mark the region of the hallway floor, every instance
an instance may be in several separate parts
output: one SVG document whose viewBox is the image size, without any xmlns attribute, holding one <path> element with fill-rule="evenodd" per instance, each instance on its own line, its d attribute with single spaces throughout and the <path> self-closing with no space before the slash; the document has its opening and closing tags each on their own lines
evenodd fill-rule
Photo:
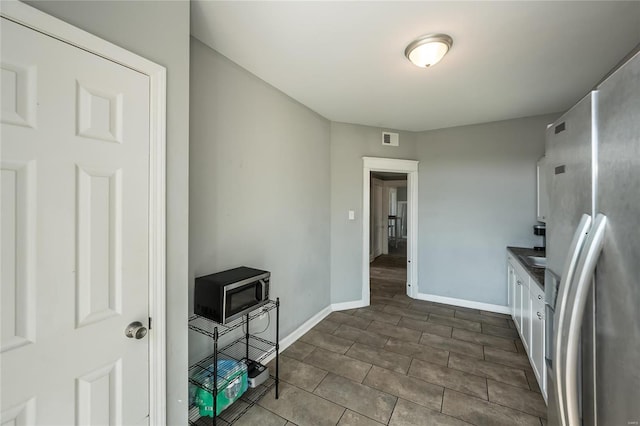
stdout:
<svg viewBox="0 0 640 426">
<path fill-rule="evenodd" d="M 331 314 L 282 353 L 280 399 L 274 400 L 274 389 L 236 423 L 244 425 L 468 425 L 507 426 L 522 425 L 545 426 L 546 407 L 524 349 L 510 318 L 505 315 L 410 299 L 405 294 L 405 271 L 392 256 L 382 256 L 371 265 L 371 306 Z"/>
</svg>

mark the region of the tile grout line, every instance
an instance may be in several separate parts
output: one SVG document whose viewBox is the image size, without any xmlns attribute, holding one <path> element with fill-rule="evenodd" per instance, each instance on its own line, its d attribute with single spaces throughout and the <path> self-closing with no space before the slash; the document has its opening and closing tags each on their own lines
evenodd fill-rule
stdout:
<svg viewBox="0 0 640 426">
<path fill-rule="evenodd" d="M 347 410 L 347 408 L 345 407 L 343 407 L 344 409 L 340 417 L 336 423 L 336 426 L 338 425 L 344 416 Z"/>
<path fill-rule="evenodd" d="M 324 396 L 318 394 L 314 392 L 311 394 L 326 401 L 343 408 L 347 411 L 347 409 L 365 417 L 376 422 L 381 423 L 377 420 L 372 418 L 365 414 L 345 406 L 341 404 L 324 397 Z M 387 395 L 396 399 L 397 401 L 398 397 L 391 394 L 369 386 L 362 383 L 359 383 L 352 380 L 343 376 L 337 375 L 333 373 L 329 373 L 325 378 L 329 376 L 329 374 L 333 374 L 339 377 L 341 377 L 354 383 L 355 384 L 359 384 L 368 388 L 374 391 Z M 291 385 L 305 392 L 309 392 L 294 385 Z M 392 409 L 391 413 L 394 411 Z"/>
<path fill-rule="evenodd" d="M 393 414 L 397 406 L 398 402 L 400 398 L 401 397 L 396 397 L 393 408 L 390 413 L 388 421 L 387 420 L 386 424 L 389 425 L 393 416 Z"/>
<path fill-rule="evenodd" d="M 488 378 L 485 377 L 485 384 L 486 390 L 487 394 L 486 392 L 487 398 L 485 399 L 489 402 L 490 402 L 489 399 L 489 393 Z"/>
<path fill-rule="evenodd" d="M 541 418 L 538 415 L 529 413 L 519 409 L 511 407 L 507 405 L 502 404 L 488 400 L 484 400 L 475 396 L 467 394 L 468 393 L 461 392 L 454 389 L 450 389 L 450 390 L 461 394 L 467 397 L 475 398 L 490 404 L 505 408 L 537 418 Z"/>
<path fill-rule="evenodd" d="M 527 388 L 522 387 L 508 383 L 502 380 L 497 379 L 492 377 L 489 377 L 485 375 L 484 376 L 480 376 L 474 373 L 464 370 L 462 370 L 458 368 L 447 366 L 447 368 L 466 374 L 490 380 L 493 380 L 499 383 L 514 387 L 523 390 L 531 391 L 531 390 Z M 527 386 L 529 386 L 528 381 L 527 379 Z M 486 361 L 484 362 L 488 362 L 490 361 Z M 526 376 L 525 379 L 526 381 Z"/>
<path fill-rule="evenodd" d="M 452 388 L 445 385 L 440 384 L 431 382 L 421 377 L 413 375 L 407 374 L 408 377 L 414 378 L 433 385 L 441 387 L 447 389 L 453 390 L 460 393 L 478 398 L 478 397 L 469 393 L 457 390 Z M 475 374 L 455 369 L 444 366 L 444 368 L 447 368 L 456 372 L 462 373 L 466 375 L 472 376 L 479 379 L 483 379 L 486 381 L 487 378 L 483 376 L 479 376 Z M 426 361 L 418 359 L 419 362 L 423 362 L 441 367 L 443 366 Z"/>
<path fill-rule="evenodd" d="M 539 415 L 530 413 L 516 408 L 510 407 L 510 406 L 498 403 L 497 402 L 487 401 L 488 402 L 495 405 L 515 411 L 540 419 L 541 418 Z"/>
<path fill-rule="evenodd" d="M 442 324 L 436 321 L 429 321 L 437 317 L 436 313 L 413 308 L 421 308 L 425 305 L 419 304 L 410 304 L 407 306 L 398 306 L 403 298 L 398 298 L 398 304 L 386 303 L 385 299 L 390 300 L 395 300 L 395 296 L 403 293 L 397 292 L 395 295 L 393 291 L 392 278 L 386 278 L 388 285 L 385 285 L 385 278 L 379 278 L 382 283 L 382 292 L 377 293 L 380 297 L 382 303 L 374 303 L 382 308 L 384 312 L 392 315 L 395 313 L 384 311 L 386 307 L 393 307 L 393 310 L 402 309 L 406 309 L 417 312 L 416 315 L 423 314 L 426 318 L 423 320 L 409 317 L 401 314 L 398 323 L 390 325 L 398 327 L 403 318 L 408 319 L 447 326 L 446 321 Z M 464 317 L 467 312 L 474 315 L 482 315 L 482 311 L 468 311 L 460 309 L 456 309 L 452 306 L 439 304 L 432 304 L 436 307 L 441 306 L 446 309 L 454 308 L 452 317 L 448 315 L 443 314 L 444 310 L 440 312 L 444 320 L 452 319 L 467 321 L 480 325 L 480 331 L 470 330 L 468 331 L 480 334 L 489 338 L 494 337 L 507 340 L 511 340 L 516 349 L 515 353 L 519 353 L 517 343 L 517 339 L 501 334 L 505 333 L 491 334 L 486 328 L 490 326 L 507 329 L 511 329 L 508 319 L 497 316 L 494 318 L 507 319 L 507 321 L 500 324 L 493 320 L 486 322 L 479 318 L 475 321 Z M 462 342 L 476 344 L 482 347 L 482 357 L 474 360 L 480 362 L 480 361 L 490 363 L 500 367 L 512 369 L 515 371 L 522 371 L 525 375 L 525 381 L 526 387 L 521 388 L 510 383 L 504 383 L 506 385 L 515 387 L 523 391 L 532 391 L 526 368 L 509 363 L 488 361 L 487 346 L 493 347 L 492 345 L 478 344 L 475 342 L 470 342 L 457 338 L 453 336 L 454 328 L 460 328 L 451 326 L 451 330 L 449 334 L 449 338 Z M 489 397 L 488 382 L 490 378 L 486 376 L 476 376 L 484 378 L 486 393 L 486 399 L 476 395 L 472 395 L 452 389 L 451 390 L 472 398 L 476 398 L 489 404 L 493 404 L 507 408 L 515 411 L 519 411 L 525 414 L 530 414 L 523 411 L 489 401 Z M 444 403 L 444 395 L 448 387 L 426 381 L 420 377 L 410 376 L 409 372 L 414 364 L 414 360 L 419 359 L 409 355 L 410 360 L 409 369 L 403 376 L 407 376 L 428 383 L 442 387 L 442 398 L 440 412 L 442 412 Z M 450 364 L 451 353 L 457 354 L 457 352 L 447 350 L 447 360 L 445 368 L 468 375 L 475 376 L 473 373 L 455 369 L 449 366 Z M 419 342 L 427 331 L 421 330 L 416 330 L 421 332 L 418 344 L 440 351 L 445 349 L 430 345 L 425 345 Z M 379 335 L 386 338 L 385 346 L 381 348 L 374 348 L 377 350 L 384 350 L 387 352 L 392 352 L 385 349 L 391 337 L 384 335 Z M 429 361 L 418 360 L 441 367 L 441 364 L 436 364 Z M 384 367 L 379 367 L 389 372 L 399 374 L 393 370 L 390 370 Z M 394 408 L 392 411 L 392 416 L 399 399 L 397 397 Z M 373 367 L 372 366 L 363 380 L 367 378 Z M 415 344 L 411 341 L 406 341 L 403 339 L 399 339 L 400 341 Z M 376 286 L 371 285 L 372 295 Z M 426 304 L 426 310 L 430 304 Z M 499 379 L 495 381 L 502 383 Z M 406 329 L 411 327 L 402 327 Z M 501 349 L 499 346 L 495 349 Z M 451 416 L 453 419 L 457 416 Z M 460 419 L 466 422 L 468 420 Z M 463 328 L 460 330 L 467 330 Z M 462 355 L 468 355 L 467 353 Z"/>
<path fill-rule="evenodd" d="M 316 385 L 310 393 L 315 393 L 315 391 L 319 386 L 327 377 L 329 374 L 329 372 L 321 369 L 321 370 L 325 372 L 325 374 L 322 378 Z M 306 364 L 309 365 L 311 364 Z M 314 367 L 317 368 L 319 367 Z"/>
<path fill-rule="evenodd" d="M 353 410 L 341 404 L 331 400 L 325 397 L 314 392 L 309 392 L 305 390 L 294 385 L 289 384 L 299 389 L 304 392 L 307 392 L 319 398 L 344 409 L 352 411 L 365 417 L 372 420 L 377 421 L 366 415 L 355 410 Z M 394 396 L 389 394 L 370 387 L 366 385 L 362 385 L 368 387 L 373 390 L 392 396 Z M 344 378 L 356 384 L 362 384 L 349 379 L 342 376 L 336 375 L 336 376 Z M 330 372 L 323 380 L 327 378 L 330 374 L 334 374 Z"/>
</svg>

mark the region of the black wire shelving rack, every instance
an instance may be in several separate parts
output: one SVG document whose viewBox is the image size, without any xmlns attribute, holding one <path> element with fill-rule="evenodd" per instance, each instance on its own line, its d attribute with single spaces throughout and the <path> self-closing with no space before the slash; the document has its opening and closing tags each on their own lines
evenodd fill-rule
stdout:
<svg viewBox="0 0 640 426">
<path fill-rule="evenodd" d="M 223 390 L 218 388 L 218 382 L 225 379 L 218 374 L 218 358 L 233 359 L 240 361 L 244 359 L 255 361 L 261 363 L 275 353 L 275 373 L 260 385 L 254 388 L 250 388 L 237 400 L 218 415 L 212 417 L 200 416 L 199 409 L 193 404 L 189 409 L 189 424 L 199 426 L 220 425 L 224 426 L 233 424 L 257 402 L 263 396 L 275 386 L 275 399 L 279 397 L 279 314 L 280 302 L 278 298 L 241 317 L 224 325 L 198 315 L 194 315 L 189 318 L 189 329 L 212 338 L 214 345 L 214 352 L 189 367 L 189 382 L 210 392 L 213 397 L 213 413 L 217 412 L 217 393 Z M 251 321 L 275 309 L 276 313 L 275 343 L 251 333 L 250 328 Z M 245 330 L 244 335 L 219 348 L 219 338 L 241 327 Z M 208 378 L 207 382 L 202 378 Z"/>
</svg>

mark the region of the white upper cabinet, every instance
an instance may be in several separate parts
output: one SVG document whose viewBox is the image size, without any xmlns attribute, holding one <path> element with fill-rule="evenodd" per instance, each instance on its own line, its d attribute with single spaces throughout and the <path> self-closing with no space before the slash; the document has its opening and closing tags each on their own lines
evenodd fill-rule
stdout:
<svg viewBox="0 0 640 426">
<path fill-rule="evenodd" d="M 546 158 L 542 157 L 537 164 L 537 220 L 541 222 L 545 222 L 548 216 L 549 198 L 547 190 L 546 179 L 546 169 L 547 165 Z"/>
</svg>

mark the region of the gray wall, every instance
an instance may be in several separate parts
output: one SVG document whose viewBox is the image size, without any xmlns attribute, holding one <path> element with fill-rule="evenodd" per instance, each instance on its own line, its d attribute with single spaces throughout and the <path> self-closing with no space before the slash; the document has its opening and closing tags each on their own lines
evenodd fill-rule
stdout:
<svg viewBox="0 0 640 426">
<path fill-rule="evenodd" d="M 332 122 L 331 147 L 331 294 L 333 303 L 359 300 L 361 296 L 362 274 L 362 156 L 414 159 L 419 161 L 419 292 L 506 306 L 506 282 L 505 249 L 507 245 L 532 246 L 540 242 L 532 233 L 532 225 L 536 223 L 535 173 L 537 160 L 544 153 L 544 129 L 558 114 L 417 133 L 401 132 L 399 148 L 380 146 L 380 129 Z M 346 214 L 349 209 L 356 210 L 356 221 L 349 221 Z"/>
<path fill-rule="evenodd" d="M 47 13 L 166 67 L 167 71 L 167 279 L 167 385 L 168 425 L 183 425 L 187 416 L 187 332 L 185 327 L 187 316 L 188 236 L 188 208 L 189 92 L 189 44 L 190 22 L 188 1 L 31 1 L 27 3 Z"/>
<path fill-rule="evenodd" d="M 507 305 L 505 246 L 509 245 L 530 247 L 539 242 L 532 232 L 532 227 L 536 222 L 536 162 L 544 153 L 544 134 L 547 124 L 557 118 L 556 114 L 417 133 L 419 168 L 419 292 L 500 305 Z"/>
<path fill-rule="evenodd" d="M 189 307 L 192 311 L 193 277 L 204 275 L 243 265 L 272 271 L 271 287 L 272 297 L 281 297 L 281 337 L 286 336 L 330 303 L 330 266 L 329 261 L 330 239 L 329 205 L 330 199 L 329 152 L 330 122 L 238 66 L 192 37 L 191 47 L 190 200 L 190 290 Z M 191 357 L 196 357 L 210 350 L 210 341 L 204 341 L 194 332 L 190 336 Z"/>
<path fill-rule="evenodd" d="M 415 135 L 410 132 L 400 132 L 400 142 L 398 147 L 381 146 L 381 130 L 391 130 L 343 123 L 331 123 L 331 297 L 332 303 L 348 302 L 362 299 L 362 241 L 363 237 L 362 220 L 363 156 L 407 159 L 416 160 Z M 348 210 L 355 210 L 355 221 L 348 220 Z"/>
</svg>

